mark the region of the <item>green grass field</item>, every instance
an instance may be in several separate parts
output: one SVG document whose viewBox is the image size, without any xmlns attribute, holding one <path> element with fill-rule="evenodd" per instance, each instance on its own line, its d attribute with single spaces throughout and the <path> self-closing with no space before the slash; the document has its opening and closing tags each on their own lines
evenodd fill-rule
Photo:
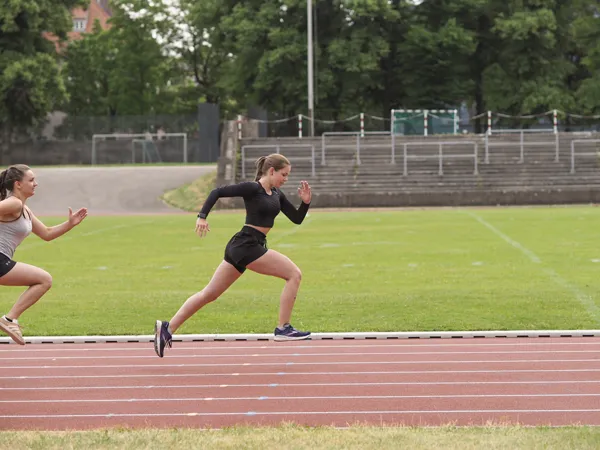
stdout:
<svg viewBox="0 0 600 450">
<path fill-rule="evenodd" d="M 600 223 L 600 209 L 589 207 L 555 207 L 338 212 L 312 211 L 302 226 L 295 226 L 281 215 L 269 236 L 269 247 L 287 254 L 303 270 L 303 280 L 292 323 L 315 332 L 555 329 L 597 329 L 600 325 L 600 307 L 597 274 L 600 262 L 597 235 Z M 91 217 L 67 235 L 48 244 L 31 235 L 19 248 L 14 259 L 43 267 L 53 275 L 54 285 L 50 292 L 20 318 L 27 335 L 80 335 L 151 334 L 155 319 L 169 319 L 189 295 L 203 288 L 222 259 L 226 242 L 243 224 L 244 214 L 214 211 L 210 217 L 211 233 L 203 240 L 194 235 L 195 215 L 106 217 Z M 284 281 L 247 272 L 222 298 L 202 310 L 180 329 L 181 333 L 271 333 L 276 323 L 279 295 Z M 3 287 L 0 291 L 0 313 L 8 310 L 22 289 Z M 48 225 L 64 219 L 43 218 Z"/>
<path fill-rule="evenodd" d="M 271 450 L 283 448 L 292 448 L 296 450 L 371 450 L 394 449 L 427 450 L 435 449 L 454 450 L 550 450 L 597 450 L 600 446 L 600 431 L 593 427 L 534 428 L 518 427 L 492 427 L 462 428 L 449 426 L 436 428 L 400 427 L 376 427 L 354 426 L 347 429 L 336 429 L 329 427 L 309 428 L 289 425 L 279 427 L 263 428 L 242 427 L 211 431 L 185 430 L 121 430 L 66 432 L 0 432 L 0 437 L 5 448 L 13 450 L 52 450 L 75 449 L 98 450 L 204 449 L 219 450 Z"/>
</svg>

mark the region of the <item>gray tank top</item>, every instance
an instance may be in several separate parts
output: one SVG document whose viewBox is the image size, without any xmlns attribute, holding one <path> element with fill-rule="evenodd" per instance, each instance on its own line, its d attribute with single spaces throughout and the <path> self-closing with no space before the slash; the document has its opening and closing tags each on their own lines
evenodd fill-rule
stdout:
<svg viewBox="0 0 600 450">
<path fill-rule="evenodd" d="M 11 221 L 0 221 L 0 252 L 12 259 L 15 251 L 18 246 L 32 231 L 32 222 L 28 212 L 27 213 L 24 208 L 18 219 Z"/>
</svg>

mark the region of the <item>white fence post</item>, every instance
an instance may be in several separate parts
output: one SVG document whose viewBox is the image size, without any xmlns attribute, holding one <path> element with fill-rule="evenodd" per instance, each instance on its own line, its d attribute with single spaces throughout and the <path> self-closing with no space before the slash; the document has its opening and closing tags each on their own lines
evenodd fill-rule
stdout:
<svg viewBox="0 0 600 450">
<path fill-rule="evenodd" d="M 520 156 L 519 163 L 523 163 L 524 161 L 524 133 L 525 132 L 521 131 L 520 136 Z"/>
<path fill-rule="evenodd" d="M 364 113 L 361 112 L 360 115 L 360 136 L 361 138 L 364 137 Z"/>
</svg>

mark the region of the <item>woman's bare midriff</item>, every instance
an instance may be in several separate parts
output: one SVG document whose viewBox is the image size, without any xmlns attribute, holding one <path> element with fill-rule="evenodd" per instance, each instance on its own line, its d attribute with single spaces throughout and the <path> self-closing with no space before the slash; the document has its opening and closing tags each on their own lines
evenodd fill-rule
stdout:
<svg viewBox="0 0 600 450">
<path fill-rule="evenodd" d="M 265 235 L 267 235 L 271 228 L 265 227 L 261 227 L 247 224 L 243 225 L 246 226 L 251 227 L 259 231 Z"/>
</svg>

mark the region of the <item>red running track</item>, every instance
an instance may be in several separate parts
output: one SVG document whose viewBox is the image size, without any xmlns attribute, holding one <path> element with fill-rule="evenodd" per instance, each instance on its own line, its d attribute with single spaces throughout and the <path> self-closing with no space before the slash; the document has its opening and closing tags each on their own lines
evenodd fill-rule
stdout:
<svg viewBox="0 0 600 450">
<path fill-rule="evenodd" d="M 175 343 L 163 359 L 156 357 L 151 343 L 10 345 L 0 347 L 0 429 L 83 429 L 103 427 L 191 427 L 214 428 L 236 425 L 275 425 L 288 421 L 310 426 L 327 425 L 342 427 L 358 423 L 380 425 L 474 425 L 497 424 L 546 425 L 600 424 L 600 338 L 486 338 L 482 339 L 364 340 L 327 340 L 280 343 L 269 341 Z"/>
</svg>

